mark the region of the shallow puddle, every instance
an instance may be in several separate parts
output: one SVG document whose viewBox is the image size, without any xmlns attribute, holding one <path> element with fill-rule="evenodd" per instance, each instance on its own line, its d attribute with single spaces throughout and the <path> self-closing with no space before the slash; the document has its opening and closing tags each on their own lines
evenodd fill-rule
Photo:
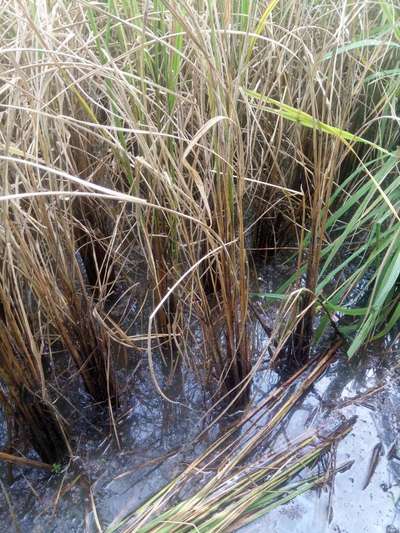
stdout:
<svg viewBox="0 0 400 533">
<path fill-rule="evenodd" d="M 396 457 L 400 423 L 400 376 L 394 368 L 397 353 L 393 352 L 390 357 L 375 356 L 372 351 L 362 355 L 350 364 L 343 355 L 318 382 L 293 414 L 286 430 L 288 438 L 292 438 L 303 431 L 310 424 L 331 422 L 342 417 L 358 416 L 351 433 L 337 444 L 336 465 L 350 460 L 354 462 L 348 470 L 337 474 L 330 486 L 308 492 L 240 530 L 243 533 L 266 531 L 277 533 L 307 533 L 312 530 L 321 533 L 394 533 L 400 531 L 400 458 Z M 382 445 L 375 469 L 373 459 L 374 451 Z M 384 388 L 374 393 L 379 386 Z"/>
<path fill-rule="evenodd" d="M 0 493 L 0 519 L 5 531 L 21 530 L 36 533 L 69 533 L 94 532 L 105 527 L 142 503 L 174 477 L 215 439 L 222 427 L 217 425 L 196 447 L 189 444 L 210 418 L 201 419 L 205 412 L 204 397 L 194 378 L 176 379 L 167 388 L 165 376 L 159 368 L 159 378 L 167 394 L 178 404 L 166 403 L 156 391 L 144 366 L 132 374 L 131 391 L 121 409 L 122 414 L 118 419 L 120 450 L 109 431 L 94 437 L 89 428 L 77 438 L 77 460 L 73 461 L 66 473 L 50 476 L 30 470 L 13 468 L 15 479 L 11 485 L 7 480 L 7 469 L 3 463 L 0 470 L 3 489 Z M 400 443 L 398 439 L 400 424 L 400 373 L 395 367 L 398 352 L 381 354 L 385 345 L 374 347 L 349 363 L 344 354 L 340 355 L 293 410 L 276 436 L 275 445 L 285 445 L 310 427 L 333 427 L 344 417 L 358 416 L 351 433 L 337 446 L 336 465 L 353 460 L 352 466 L 343 473 L 337 473 L 331 485 L 307 493 L 241 529 L 242 533 L 265 531 L 273 533 L 307 533 L 311 531 L 331 533 L 396 533 L 400 530 Z M 278 376 L 267 368 L 265 360 L 253 383 L 252 397 L 255 402 L 265 396 L 278 380 Z M 375 462 L 371 458 L 379 443 L 382 449 Z M 4 445 L 4 431 L 1 436 Z"/>
</svg>

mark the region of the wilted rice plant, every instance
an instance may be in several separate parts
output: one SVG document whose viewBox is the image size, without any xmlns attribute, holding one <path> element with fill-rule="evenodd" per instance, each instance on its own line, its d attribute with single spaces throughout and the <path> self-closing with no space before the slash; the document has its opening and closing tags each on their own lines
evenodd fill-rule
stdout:
<svg viewBox="0 0 400 533">
<path fill-rule="evenodd" d="M 3 255 L 2 275 L 0 286 L 0 380 L 4 388 L 0 395 L 0 405 L 8 415 L 9 425 L 9 444 L 11 448 L 15 445 L 16 434 L 12 431 L 14 418 L 21 437 L 25 437 L 39 455 L 43 461 L 52 464 L 60 460 L 68 452 L 67 435 L 67 425 L 60 415 L 54 403 L 55 398 L 50 395 L 49 386 L 49 347 L 46 341 L 45 327 L 40 320 L 41 311 L 32 304 L 30 309 L 27 302 L 30 290 L 28 285 L 21 280 L 17 269 L 13 262 L 12 253 L 2 247 Z"/>
</svg>

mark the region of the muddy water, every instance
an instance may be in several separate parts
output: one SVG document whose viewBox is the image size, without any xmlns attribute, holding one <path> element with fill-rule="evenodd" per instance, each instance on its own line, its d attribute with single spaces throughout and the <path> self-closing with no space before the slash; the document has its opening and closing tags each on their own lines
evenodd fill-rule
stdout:
<svg viewBox="0 0 400 533">
<path fill-rule="evenodd" d="M 102 413 L 87 412 L 88 417 L 98 429 L 95 433 L 78 419 L 75 431 L 76 459 L 62 472 L 53 476 L 24 469 L 14 469 L 14 480 L 10 483 L 5 465 L 0 465 L 1 488 L 0 494 L 0 531 L 27 531 L 35 533 L 66 532 L 71 533 L 96 532 L 99 526 L 103 529 L 125 511 L 134 509 L 176 475 L 215 438 L 221 428 L 217 426 L 202 442 L 194 447 L 190 445 L 193 438 L 208 421 L 204 419 L 205 399 L 194 378 L 186 374 L 184 379 L 177 377 L 171 384 L 160 366 L 156 371 L 165 393 L 178 403 L 167 403 L 156 393 L 145 365 L 133 366 L 118 421 L 119 446 L 110 431 L 102 429 Z M 351 468 L 343 473 L 338 473 L 329 487 L 309 492 L 242 529 L 243 533 L 266 531 L 273 533 L 324 533 L 400 533 L 400 372 L 395 368 L 400 349 L 386 341 L 380 345 L 374 346 L 349 363 L 344 354 L 340 355 L 293 411 L 277 438 L 284 442 L 292 440 L 310 426 L 335 424 L 343 417 L 357 416 L 357 421 L 351 433 L 337 447 L 337 464 L 353 460 Z M 253 402 L 263 397 L 274 385 L 279 376 L 268 369 L 266 362 L 257 374 L 252 391 Z M 378 444 L 381 451 L 374 467 L 370 461 Z M 4 425 L 0 421 L 0 446 L 5 442 Z M 264 335 L 259 331 L 259 345 L 254 348 L 262 352 Z"/>
<path fill-rule="evenodd" d="M 400 531 L 400 460 L 396 456 L 400 423 L 400 386 L 398 374 L 385 366 L 382 357 L 370 353 L 349 365 L 344 357 L 340 358 L 307 396 L 289 421 L 286 431 L 288 438 L 292 438 L 310 424 L 357 415 L 357 420 L 351 433 L 337 447 L 337 464 L 350 460 L 354 461 L 352 467 L 344 473 L 338 473 L 330 487 L 309 492 L 241 530 L 245 533 L 268 531 L 276 533 L 306 533 L 310 531 L 325 533 L 395 533 Z M 374 471 L 371 461 L 376 445 L 383 445 Z M 367 393 L 383 385 L 382 390 L 365 397 Z M 370 473 L 370 481 L 365 488 Z M 395 358 L 395 351 L 391 357 Z"/>
</svg>

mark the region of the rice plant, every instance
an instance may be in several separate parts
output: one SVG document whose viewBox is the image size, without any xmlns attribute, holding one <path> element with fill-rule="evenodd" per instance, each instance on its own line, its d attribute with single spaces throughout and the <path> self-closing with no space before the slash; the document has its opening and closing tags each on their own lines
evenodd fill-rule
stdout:
<svg viewBox="0 0 400 533">
<path fill-rule="evenodd" d="M 263 363 L 277 367 L 282 380 L 291 380 L 307 368 L 323 334 L 340 334 L 350 357 L 367 342 L 395 331 L 399 317 L 399 245 L 398 184 L 400 16 L 396 2 L 241 0 L 70 0 L 4 0 L 0 6 L 1 51 L 0 124 L 0 253 L 0 403 L 8 418 L 26 426 L 26 439 L 46 464 L 74 454 L 68 417 L 60 414 L 59 401 L 72 401 L 72 386 L 61 387 L 60 382 L 75 383 L 82 402 L 101 407 L 119 445 L 116 417 L 127 389 L 129 367 L 145 365 L 154 390 L 167 403 L 175 375 L 195 381 L 202 391 L 208 415 L 218 417 L 248 409 L 253 377 Z M 328 478 L 311 477 L 286 488 L 286 482 L 327 449 L 346 429 L 324 440 L 312 435 L 260 463 L 254 460 L 254 471 L 245 461 L 267 435 L 263 432 L 242 451 L 225 450 L 225 473 L 179 503 L 157 496 L 131 519 L 138 531 L 184 531 L 192 521 L 201 530 L 227 531 L 237 522 L 236 505 L 247 520 Z M 269 346 L 261 359 L 255 356 L 251 294 L 262 296 L 275 319 L 265 326 Z M 257 278 L 272 256 L 291 267 L 280 287 L 272 278 L 273 292 L 257 294 Z M 184 476 L 165 489 L 177 495 Z M 296 395 L 282 407 L 282 417 L 296 403 Z M 193 501 L 204 507 L 195 517 L 190 511 Z M 238 452 L 242 462 L 234 482 Z M 132 298 L 138 311 L 127 310 Z M 275 313 L 277 298 L 283 306 Z M 270 476 L 271 464 L 279 469 Z"/>
</svg>

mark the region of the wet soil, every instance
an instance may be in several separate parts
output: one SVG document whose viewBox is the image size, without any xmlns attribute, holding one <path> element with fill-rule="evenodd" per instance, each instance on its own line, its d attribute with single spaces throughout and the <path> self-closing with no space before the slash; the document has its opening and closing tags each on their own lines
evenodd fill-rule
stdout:
<svg viewBox="0 0 400 533">
<path fill-rule="evenodd" d="M 172 382 L 161 365 L 156 366 L 157 377 L 164 391 L 175 403 L 165 401 L 156 390 L 150 376 L 144 352 L 130 353 L 131 363 L 121 405 L 117 417 L 118 441 L 113 430 L 103 421 L 108 418 L 104 411 L 89 406 L 83 390 L 76 388 L 74 440 L 75 456 L 68 465 L 60 465 L 58 473 L 52 474 L 14 467 L 12 480 L 6 465 L 0 463 L 0 531 L 15 531 L 35 533 L 90 533 L 105 529 L 111 523 L 138 506 L 173 478 L 220 434 L 229 417 L 213 427 L 202 441 L 192 445 L 193 438 L 210 422 L 210 416 L 205 416 L 208 399 L 193 377 L 182 366 Z M 349 362 L 344 352 L 339 355 L 324 374 L 293 410 L 276 438 L 279 444 L 291 441 L 311 426 L 328 425 L 334 426 L 344 417 L 358 416 L 353 430 L 337 447 L 337 464 L 351 460 L 353 464 L 346 472 L 337 474 L 329 486 L 309 492 L 241 529 L 243 533 L 266 531 L 273 533 L 306 533 L 313 531 L 320 533 L 400 533 L 400 371 L 398 367 L 400 347 L 387 338 L 383 343 L 373 346 Z M 280 377 L 268 366 L 267 356 L 255 376 L 251 393 L 252 402 L 257 404 L 275 385 Z M 256 319 L 253 333 L 255 354 L 262 354 L 266 341 L 265 330 Z M 0 412 L 0 449 L 6 445 L 5 424 Z M 267 323 L 272 317 L 265 312 L 264 319 Z"/>
<path fill-rule="evenodd" d="M 356 415 L 357 419 L 352 431 L 337 447 L 336 462 L 354 461 L 350 469 L 343 473 L 338 473 L 330 485 L 320 490 L 310 491 L 242 529 L 242 533 L 251 533 L 261 531 L 272 531 L 276 533 L 306 533 L 310 531 L 321 533 L 395 533 L 400 531 L 400 459 L 398 455 L 400 442 L 400 372 L 395 368 L 400 351 L 393 346 L 390 354 L 384 352 L 386 346 L 376 346 L 349 363 L 343 354 L 319 381 L 294 412 L 289 421 L 285 433 L 289 440 L 309 425 Z M 375 469 L 373 458 L 375 449 L 380 449 Z"/>
</svg>

